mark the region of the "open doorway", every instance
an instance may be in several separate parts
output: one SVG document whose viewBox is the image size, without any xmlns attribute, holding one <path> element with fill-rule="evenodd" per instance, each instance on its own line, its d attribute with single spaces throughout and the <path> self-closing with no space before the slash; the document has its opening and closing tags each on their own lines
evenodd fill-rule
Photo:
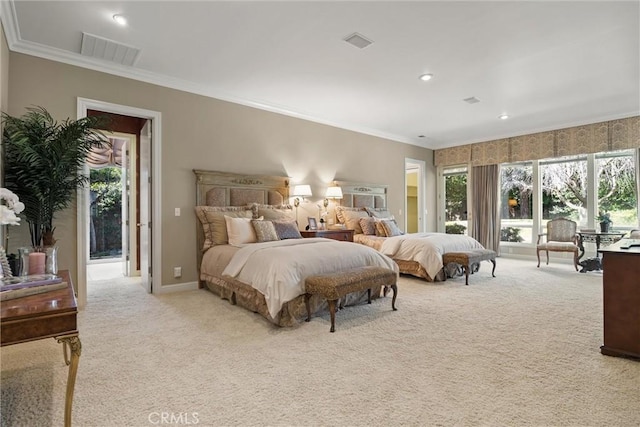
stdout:
<svg viewBox="0 0 640 427">
<path fill-rule="evenodd" d="M 140 276 L 136 224 L 137 213 L 136 170 L 136 134 L 113 133 L 108 135 L 108 145 L 101 149 L 94 149 L 87 159 L 89 170 L 89 197 L 87 198 L 89 214 L 89 249 L 87 263 L 87 278 L 89 282 L 93 281 L 136 276 Z"/>
<path fill-rule="evenodd" d="M 160 201 L 161 191 L 160 179 L 161 173 L 161 116 L 159 112 L 81 98 L 78 98 L 78 118 L 93 115 L 110 115 L 113 119 L 110 129 L 117 134 L 109 134 L 117 138 L 121 134 L 135 134 L 135 173 L 129 176 L 129 191 L 125 190 L 124 194 L 130 196 L 122 199 L 124 205 L 135 202 L 135 208 L 129 208 L 129 241 L 136 239 L 135 249 L 125 249 L 127 240 L 123 238 L 123 252 L 130 254 L 128 263 L 129 275 L 138 270 L 140 274 L 136 282 L 147 292 L 153 292 L 152 277 L 161 283 L 160 259 L 161 253 L 161 229 L 151 230 L 152 219 L 161 223 Z M 78 192 L 78 215 L 77 286 L 78 304 L 80 308 L 86 306 L 90 242 L 89 188 L 85 187 Z M 89 168 L 86 163 L 83 173 L 89 175 Z M 135 186 L 135 197 L 131 196 L 131 190 Z M 132 219 L 135 211 L 135 221 Z M 123 277 L 122 270 L 119 276 Z"/>
<path fill-rule="evenodd" d="M 405 159 L 405 232 L 410 233 L 425 232 L 425 227 L 426 213 L 424 195 L 425 181 L 425 162 L 420 160 L 410 159 Z"/>
</svg>

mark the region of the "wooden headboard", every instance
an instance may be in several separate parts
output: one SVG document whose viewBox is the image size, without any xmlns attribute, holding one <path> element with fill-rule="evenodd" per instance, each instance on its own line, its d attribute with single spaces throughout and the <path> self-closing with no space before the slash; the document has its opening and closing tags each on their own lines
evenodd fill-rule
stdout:
<svg viewBox="0 0 640 427">
<path fill-rule="evenodd" d="M 343 195 L 342 206 L 351 207 L 387 208 L 387 185 L 375 184 L 367 184 L 342 181 L 335 181 L 335 184 L 341 187 Z"/>
<path fill-rule="evenodd" d="M 251 175 L 214 171 L 194 170 L 196 181 L 196 206 L 243 206 L 255 203 L 269 205 L 280 205 L 289 203 L 289 177 L 257 175 Z M 197 235 L 198 271 L 202 256 L 202 249 L 204 241 L 204 234 L 200 221 L 196 221 L 197 225 Z"/>
</svg>

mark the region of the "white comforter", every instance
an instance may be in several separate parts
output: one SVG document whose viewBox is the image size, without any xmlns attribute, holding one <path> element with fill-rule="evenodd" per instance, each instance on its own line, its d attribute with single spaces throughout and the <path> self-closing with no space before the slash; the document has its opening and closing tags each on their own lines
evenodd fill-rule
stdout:
<svg viewBox="0 0 640 427">
<path fill-rule="evenodd" d="M 368 265 L 383 267 L 398 272 L 398 266 L 394 261 L 371 248 L 354 243 L 337 241 L 321 238 L 306 238 L 247 244 L 237 251 L 223 272 L 223 276 L 230 276 L 255 288 L 263 294 L 271 317 L 275 318 L 284 303 L 304 293 L 304 281 L 307 276 L 335 272 Z"/>
<path fill-rule="evenodd" d="M 477 241 L 471 237 L 463 235 L 439 233 L 413 233 L 404 235 L 387 238 L 383 243 L 381 247 L 380 252 L 394 259 L 418 262 L 426 271 L 431 278 L 435 278 L 437 274 L 443 266 L 442 256 L 444 253 L 472 249 L 483 249 L 483 246 Z"/>
</svg>

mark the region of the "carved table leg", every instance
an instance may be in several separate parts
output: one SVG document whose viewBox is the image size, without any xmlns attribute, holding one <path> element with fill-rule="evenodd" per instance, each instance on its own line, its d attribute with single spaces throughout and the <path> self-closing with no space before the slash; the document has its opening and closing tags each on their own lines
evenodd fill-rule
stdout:
<svg viewBox="0 0 640 427">
<path fill-rule="evenodd" d="M 57 341 L 62 343 L 65 362 L 69 369 L 65 402 L 65 408 L 64 423 L 65 427 L 70 427 L 71 425 L 72 405 L 75 383 L 79 360 L 81 353 L 81 342 L 78 335 L 72 335 L 70 336 L 56 337 Z M 70 359 L 68 352 L 68 346 L 70 349 Z"/>
</svg>

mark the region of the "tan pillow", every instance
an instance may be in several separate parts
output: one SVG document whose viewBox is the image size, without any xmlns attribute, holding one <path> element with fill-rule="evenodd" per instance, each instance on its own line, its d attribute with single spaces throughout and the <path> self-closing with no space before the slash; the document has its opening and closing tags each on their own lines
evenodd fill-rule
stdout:
<svg viewBox="0 0 640 427">
<path fill-rule="evenodd" d="M 335 208 L 337 220 L 341 223 L 344 224 L 346 223 L 346 218 L 345 220 L 344 212 L 351 212 L 364 211 L 364 208 L 360 208 L 360 207 L 357 208 L 351 207 L 338 206 Z"/>
<path fill-rule="evenodd" d="M 382 220 L 374 217 L 375 230 L 375 234 L 376 236 L 387 237 L 386 232 L 382 224 Z"/>
<path fill-rule="evenodd" d="M 196 206 L 195 209 L 196 214 L 202 225 L 205 238 L 202 251 L 205 251 L 215 245 L 228 244 L 228 237 L 226 224 L 224 215 L 237 218 L 252 218 L 252 211 L 246 207 L 224 207 Z"/>
<path fill-rule="evenodd" d="M 251 220 L 251 223 L 254 229 L 257 240 L 257 242 L 262 242 L 275 241 L 280 239 L 277 233 L 273 222 L 266 220 Z"/>
<path fill-rule="evenodd" d="M 363 210 L 357 211 L 343 211 L 342 214 L 344 218 L 344 223 L 347 229 L 353 229 L 355 234 L 362 234 L 363 232 L 359 222 L 361 218 L 367 218 L 368 216 L 367 212 Z"/>
<path fill-rule="evenodd" d="M 359 219 L 359 223 L 362 229 L 364 235 L 375 235 L 376 233 L 375 219 L 370 217 L 366 217 L 368 218 L 361 218 Z"/>
<path fill-rule="evenodd" d="M 385 208 L 368 208 L 367 206 L 366 210 L 369 214 L 370 216 L 378 218 L 393 218 L 393 216 L 389 210 Z"/>
<path fill-rule="evenodd" d="M 254 204 L 252 208 L 254 212 L 254 216 L 257 217 L 261 216 L 265 218 L 264 219 L 269 221 L 274 220 L 295 220 L 295 212 L 291 205 L 270 205 Z"/>
</svg>

